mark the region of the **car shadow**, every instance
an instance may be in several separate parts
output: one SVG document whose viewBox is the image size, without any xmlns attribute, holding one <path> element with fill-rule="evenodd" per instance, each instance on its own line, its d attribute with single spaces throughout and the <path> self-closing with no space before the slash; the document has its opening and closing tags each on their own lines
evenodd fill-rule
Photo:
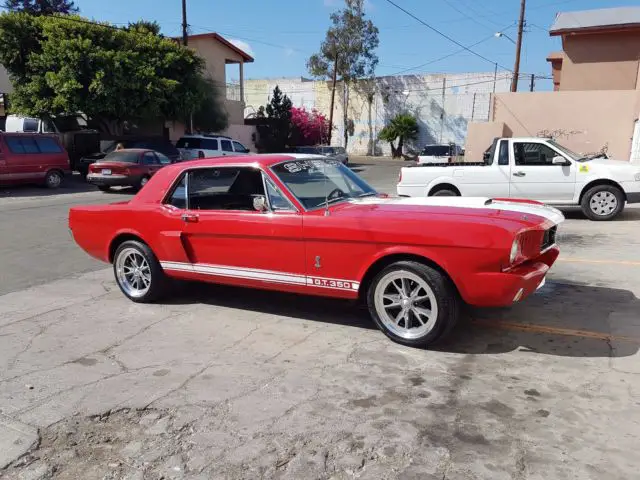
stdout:
<svg viewBox="0 0 640 480">
<path fill-rule="evenodd" d="M 96 191 L 98 190 L 94 185 L 88 184 L 80 174 L 74 173 L 75 174 L 65 176 L 62 183 L 59 188 L 53 189 L 46 188 L 45 186 L 25 184 L 27 185 L 18 185 L 4 186 L 0 187 L 0 198 L 45 197 Z"/>
<path fill-rule="evenodd" d="M 516 351 L 525 351 L 548 355 L 572 357 L 624 357 L 636 354 L 640 346 L 640 325 L 633 332 L 633 319 L 640 318 L 640 302 L 631 291 L 574 284 L 562 282 L 550 282 L 537 293 L 522 303 L 509 308 L 493 309 L 469 309 L 451 334 L 429 350 L 465 354 L 498 354 Z M 357 328 L 377 329 L 366 308 L 354 302 L 209 284 L 185 282 L 180 284 L 174 296 L 164 303 L 174 305 L 199 303 L 207 305 L 247 310 Z"/>
<path fill-rule="evenodd" d="M 640 221 L 640 210 L 637 206 L 633 205 L 634 206 L 628 206 L 623 210 L 624 211 L 612 220 L 612 222 L 629 221 Z M 570 208 L 562 209 L 562 212 L 566 219 L 573 220 L 579 220 L 590 221 L 582 212 L 579 208 L 575 207 L 576 208 Z"/>
</svg>

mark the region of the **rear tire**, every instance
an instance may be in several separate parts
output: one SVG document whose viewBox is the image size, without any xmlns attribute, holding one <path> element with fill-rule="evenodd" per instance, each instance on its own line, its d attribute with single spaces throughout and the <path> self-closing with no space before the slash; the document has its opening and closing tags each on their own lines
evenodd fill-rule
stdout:
<svg viewBox="0 0 640 480">
<path fill-rule="evenodd" d="M 59 171 L 55 170 L 51 170 L 46 174 L 44 182 L 46 187 L 50 189 L 56 189 L 60 187 L 62 183 L 63 179 L 63 174 Z"/>
<path fill-rule="evenodd" d="M 452 190 L 448 189 L 442 189 L 433 193 L 431 196 L 459 196 L 458 193 Z"/>
<path fill-rule="evenodd" d="M 426 347 L 444 338 L 454 327 L 460 316 L 460 300 L 454 285 L 444 274 L 431 267 L 415 261 L 400 261 L 389 265 L 376 275 L 367 290 L 367 303 L 370 314 L 376 324 L 389 338 L 398 343 L 413 347 Z"/>
<path fill-rule="evenodd" d="M 624 194 L 619 188 L 609 185 L 598 185 L 588 190 L 584 195 L 581 201 L 581 208 L 585 216 L 594 221 L 607 221 L 613 219 L 623 211 L 625 204 L 625 199 Z"/>
<path fill-rule="evenodd" d="M 162 297 L 166 290 L 167 278 L 156 257 L 148 245 L 139 241 L 129 240 L 119 245 L 114 255 L 113 266 L 116 282 L 124 295 L 135 303 L 151 303 Z"/>
</svg>

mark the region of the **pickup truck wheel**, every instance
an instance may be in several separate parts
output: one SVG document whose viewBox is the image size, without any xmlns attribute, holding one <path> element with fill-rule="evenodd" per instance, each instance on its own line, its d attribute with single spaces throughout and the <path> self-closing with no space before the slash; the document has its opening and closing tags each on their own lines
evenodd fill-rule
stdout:
<svg viewBox="0 0 640 480">
<path fill-rule="evenodd" d="M 435 269 L 418 262 L 402 261 L 391 264 L 380 272 L 372 281 L 367 292 L 367 302 L 370 313 L 377 326 L 390 338 L 396 342 L 412 347 L 425 347 L 444 337 L 454 326 L 460 315 L 459 299 L 454 287 L 444 275 Z"/>
<path fill-rule="evenodd" d="M 581 207 L 583 212 L 590 220 L 599 221 L 606 221 L 612 219 L 623 211 L 625 204 L 625 200 L 623 192 L 619 188 L 609 185 L 599 185 L 588 190 L 584 195 L 581 202 Z"/>
<path fill-rule="evenodd" d="M 131 300 L 138 303 L 149 303 L 158 299 L 164 292 L 166 277 L 157 259 L 149 247 L 142 242 L 131 240 L 122 243 L 117 249 L 114 255 L 113 268 L 117 284 L 123 293 Z"/>
<path fill-rule="evenodd" d="M 441 189 L 443 190 L 439 190 L 432 194 L 432 196 L 458 196 L 458 194 L 454 191 L 446 189 Z"/>
</svg>

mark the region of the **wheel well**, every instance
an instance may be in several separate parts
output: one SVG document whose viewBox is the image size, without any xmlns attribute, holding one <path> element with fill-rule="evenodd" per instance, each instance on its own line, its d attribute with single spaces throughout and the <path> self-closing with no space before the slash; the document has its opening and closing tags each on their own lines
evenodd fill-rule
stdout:
<svg viewBox="0 0 640 480">
<path fill-rule="evenodd" d="M 401 253 L 399 254 L 393 254 L 380 258 L 370 266 L 361 281 L 359 289 L 359 296 L 360 300 L 365 300 L 368 288 L 371 283 L 377 274 L 389 265 L 396 262 L 403 261 L 412 261 L 424 264 L 442 273 L 451 283 L 457 291 L 457 287 L 449 275 L 440 265 L 428 258 L 415 254 Z"/>
<path fill-rule="evenodd" d="M 52 172 L 56 172 L 60 174 L 63 178 L 64 177 L 64 173 L 63 170 L 53 167 L 55 168 L 51 168 L 46 171 L 45 175 L 47 175 Z"/>
<path fill-rule="evenodd" d="M 124 233 L 116 236 L 111 242 L 109 248 L 109 262 L 112 263 L 116 251 L 120 245 L 126 241 L 132 240 L 141 242 L 145 243 L 141 238 L 133 234 Z"/>
<path fill-rule="evenodd" d="M 581 203 L 584 196 L 588 190 L 596 186 L 607 185 L 615 187 L 619 189 L 622 193 L 626 202 L 626 195 L 624 189 L 616 182 L 612 180 L 602 179 L 593 181 L 585 186 L 582 190 L 579 199 L 579 203 Z"/>
<path fill-rule="evenodd" d="M 442 190 L 449 190 L 453 191 L 459 196 L 461 196 L 461 193 L 457 187 L 451 184 L 441 184 L 434 186 L 430 191 L 428 195 L 429 196 L 430 196 Z"/>
</svg>

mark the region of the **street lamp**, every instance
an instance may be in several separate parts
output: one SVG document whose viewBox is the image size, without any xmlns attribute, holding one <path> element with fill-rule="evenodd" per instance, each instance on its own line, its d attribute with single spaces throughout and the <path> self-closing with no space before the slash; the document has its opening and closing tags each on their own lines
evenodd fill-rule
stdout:
<svg viewBox="0 0 640 480">
<path fill-rule="evenodd" d="M 510 41 L 515 45 L 516 43 L 513 39 L 504 33 L 502 32 L 497 32 L 493 35 L 497 38 L 501 38 L 502 37 L 506 38 Z"/>
</svg>

